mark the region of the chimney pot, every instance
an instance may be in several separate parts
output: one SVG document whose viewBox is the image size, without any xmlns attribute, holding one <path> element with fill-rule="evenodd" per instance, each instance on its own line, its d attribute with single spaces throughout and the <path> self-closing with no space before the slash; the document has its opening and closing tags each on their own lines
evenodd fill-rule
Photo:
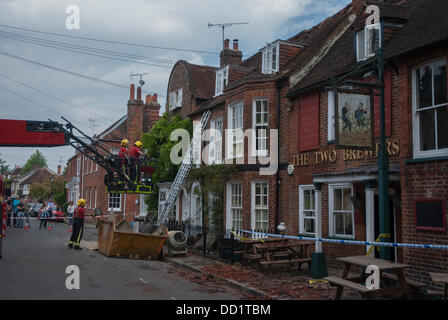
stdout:
<svg viewBox="0 0 448 320">
<path fill-rule="evenodd" d="M 238 39 L 234 39 L 233 42 L 233 50 L 238 51 L 239 50 L 238 47 Z"/>
<path fill-rule="evenodd" d="M 157 102 L 158 98 L 158 94 L 156 92 L 152 97 L 152 101 L 155 102 Z"/>
<path fill-rule="evenodd" d="M 137 89 L 137 100 L 141 101 L 141 88 L 140 85 Z"/>
<path fill-rule="evenodd" d="M 149 93 L 149 95 L 146 95 L 146 98 L 145 103 L 148 104 L 152 101 L 152 97 Z"/>
<path fill-rule="evenodd" d="M 229 45 L 230 41 L 229 39 L 225 39 L 224 44 L 224 49 L 229 49 Z"/>
<path fill-rule="evenodd" d="M 131 84 L 130 87 L 130 100 L 134 100 L 135 96 L 135 89 L 134 84 Z"/>
</svg>

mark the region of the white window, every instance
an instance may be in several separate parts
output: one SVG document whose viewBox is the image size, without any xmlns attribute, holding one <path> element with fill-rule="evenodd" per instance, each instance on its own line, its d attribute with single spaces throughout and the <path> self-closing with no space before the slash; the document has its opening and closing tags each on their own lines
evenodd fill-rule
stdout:
<svg viewBox="0 0 448 320">
<path fill-rule="evenodd" d="M 421 157 L 444 156 L 448 155 L 448 118 L 447 83 L 446 60 L 444 59 L 418 67 L 413 72 L 413 131 L 414 157 Z"/>
<path fill-rule="evenodd" d="M 169 110 L 173 110 L 179 107 L 182 107 L 183 93 L 183 88 L 181 88 L 176 91 L 170 93 L 169 96 Z"/>
<path fill-rule="evenodd" d="M 98 170 L 98 163 L 96 163 L 95 172 L 99 171 Z"/>
<path fill-rule="evenodd" d="M 227 229 L 236 230 L 242 230 L 242 215 L 243 203 L 242 182 L 229 182 L 227 190 L 227 217 L 226 221 Z"/>
<path fill-rule="evenodd" d="M 379 24 L 367 25 L 363 30 L 356 33 L 356 43 L 357 61 L 361 61 L 365 59 L 369 58 L 375 55 L 378 48 L 380 47 L 382 39 L 381 38 L 381 25 Z"/>
<path fill-rule="evenodd" d="M 268 43 L 264 49 L 262 51 L 262 73 L 265 74 L 271 74 L 279 71 L 279 44 L 270 44 Z"/>
<path fill-rule="evenodd" d="M 97 187 L 95 187 L 94 194 L 94 198 L 95 196 L 94 201 L 94 208 L 97 208 Z"/>
<path fill-rule="evenodd" d="M 315 197 L 315 191 L 313 185 L 304 185 L 299 187 L 299 232 L 302 234 L 315 235 L 316 229 L 316 220 Z"/>
<path fill-rule="evenodd" d="M 267 156 L 268 152 L 268 99 L 255 99 L 253 102 L 253 125 L 255 133 L 253 137 L 253 151 L 253 155 L 262 156 Z"/>
<path fill-rule="evenodd" d="M 328 91 L 328 141 L 334 141 L 335 139 L 335 92 L 333 91 Z"/>
<path fill-rule="evenodd" d="M 252 182 L 252 220 L 252 228 L 256 231 L 264 232 L 268 232 L 269 223 L 268 219 L 269 215 L 268 196 L 268 182 Z"/>
<path fill-rule="evenodd" d="M 228 73 L 229 67 L 227 66 L 225 67 L 220 69 L 216 71 L 215 91 L 215 96 L 222 94 L 225 87 L 228 83 Z"/>
<path fill-rule="evenodd" d="M 241 102 L 228 107 L 229 108 L 228 117 L 228 121 L 227 142 L 230 147 L 228 150 L 227 158 L 243 157 L 244 142 L 243 129 L 243 103 Z"/>
<path fill-rule="evenodd" d="M 81 158 L 77 158 L 77 167 L 76 171 L 77 169 L 76 173 L 77 171 L 76 175 L 78 176 L 80 175 L 81 163 Z"/>
<path fill-rule="evenodd" d="M 90 186 L 89 191 L 89 195 L 88 208 L 92 208 L 93 203 L 92 198 L 92 189 Z"/>
<path fill-rule="evenodd" d="M 222 159 L 222 145 L 223 123 L 223 118 L 219 118 L 211 121 L 210 128 L 209 154 L 209 164 L 217 163 L 217 164 L 221 163 Z"/>
<path fill-rule="evenodd" d="M 121 195 L 117 193 L 109 193 L 108 200 L 108 211 L 120 211 L 121 207 Z"/>
<path fill-rule="evenodd" d="M 331 236 L 350 238 L 354 238 L 355 234 L 354 225 L 354 210 L 351 198 L 353 194 L 352 184 L 336 184 L 334 185 L 329 185 L 329 232 Z"/>
</svg>

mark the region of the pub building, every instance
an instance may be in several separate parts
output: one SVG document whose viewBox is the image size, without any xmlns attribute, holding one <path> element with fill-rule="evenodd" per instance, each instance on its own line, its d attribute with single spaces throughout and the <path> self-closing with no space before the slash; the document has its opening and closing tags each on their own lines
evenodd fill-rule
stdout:
<svg viewBox="0 0 448 320">
<path fill-rule="evenodd" d="M 290 89 L 286 96 L 290 99 L 290 107 L 282 115 L 282 125 L 280 161 L 288 164 L 288 170 L 281 170 L 280 207 L 281 221 L 285 221 L 288 229 L 296 231 L 302 236 L 324 238 L 428 244 L 448 244 L 446 224 L 448 193 L 448 115 L 447 85 L 448 27 L 444 18 L 448 11 L 448 6 L 440 1 L 407 1 L 401 3 L 373 2 L 379 7 L 381 20 L 376 29 L 366 25 L 366 7 L 370 4 L 353 0 L 352 5 L 357 14 L 349 28 L 342 25 L 334 31 L 335 36 L 325 55 L 315 58 L 327 43 L 321 44 L 315 55 L 301 61 L 290 75 Z M 380 140 L 380 98 L 377 48 L 380 42 L 384 53 L 384 100 L 386 145 L 389 167 L 389 216 L 390 234 L 380 234 L 378 157 Z M 447 250 L 388 248 L 390 260 L 408 264 L 406 275 L 411 279 L 427 283 L 431 282 L 428 272 L 446 272 L 448 268 L 448 254 Z M 380 256 L 380 252 L 367 246 L 317 242 L 315 251 L 324 253 L 327 264 L 334 264 L 336 257 L 363 255 Z"/>
</svg>

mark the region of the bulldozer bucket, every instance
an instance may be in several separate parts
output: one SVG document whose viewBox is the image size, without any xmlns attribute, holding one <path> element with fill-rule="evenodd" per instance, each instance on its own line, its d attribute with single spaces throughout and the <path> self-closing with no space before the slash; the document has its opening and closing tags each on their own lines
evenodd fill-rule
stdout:
<svg viewBox="0 0 448 320">
<path fill-rule="evenodd" d="M 165 243 L 168 237 L 167 235 L 158 235 L 118 231 L 113 221 L 100 221 L 98 233 L 98 249 L 103 255 L 114 257 L 126 257 L 140 259 L 150 259 L 154 260 L 159 259 L 162 255 L 162 251 Z"/>
</svg>

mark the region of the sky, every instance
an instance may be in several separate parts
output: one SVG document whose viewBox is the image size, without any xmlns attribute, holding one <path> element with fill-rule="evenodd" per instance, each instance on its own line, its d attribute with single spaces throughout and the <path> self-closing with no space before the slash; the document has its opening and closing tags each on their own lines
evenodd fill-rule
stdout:
<svg viewBox="0 0 448 320">
<path fill-rule="evenodd" d="M 222 30 L 217 27 L 207 27 L 209 23 L 215 24 L 249 22 L 225 28 L 225 38 L 239 40 L 239 47 L 245 59 L 254 54 L 269 42 L 279 39 L 286 39 L 317 24 L 349 4 L 351 0 L 231 0 L 222 1 L 208 0 L 89 0 L 0 0 L 0 119 L 45 120 L 49 119 L 63 123 L 62 115 L 88 135 L 99 133 L 126 114 L 129 95 L 129 84 L 138 83 L 139 77 L 130 78 L 130 73 L 144 73 L 143 94 L 158 94 L 162 113 L 165 105 L 168 80 L 173 65 L 178 59 L 201 65 L 219 66 L 219 53 L 222 49 Z M 46 157 L 50 169 L 56 171 L 59 164 L 65 168 L 68 159 L 76 153 L 71 146 L 47 148 L 0 147 L 0 159 L 6 160 L 11 169 L 16 165 L 22 166 L 37 149 Z M 67 29 L 66 20 L 71 21 L 73 11 L 65 12 L 70 5 L 79 7 L 79 29 Z M 85 76 L 101 80 L 93 81 Z M 111 60 L 110 50 L 114 52 Z"/>
</svg>

